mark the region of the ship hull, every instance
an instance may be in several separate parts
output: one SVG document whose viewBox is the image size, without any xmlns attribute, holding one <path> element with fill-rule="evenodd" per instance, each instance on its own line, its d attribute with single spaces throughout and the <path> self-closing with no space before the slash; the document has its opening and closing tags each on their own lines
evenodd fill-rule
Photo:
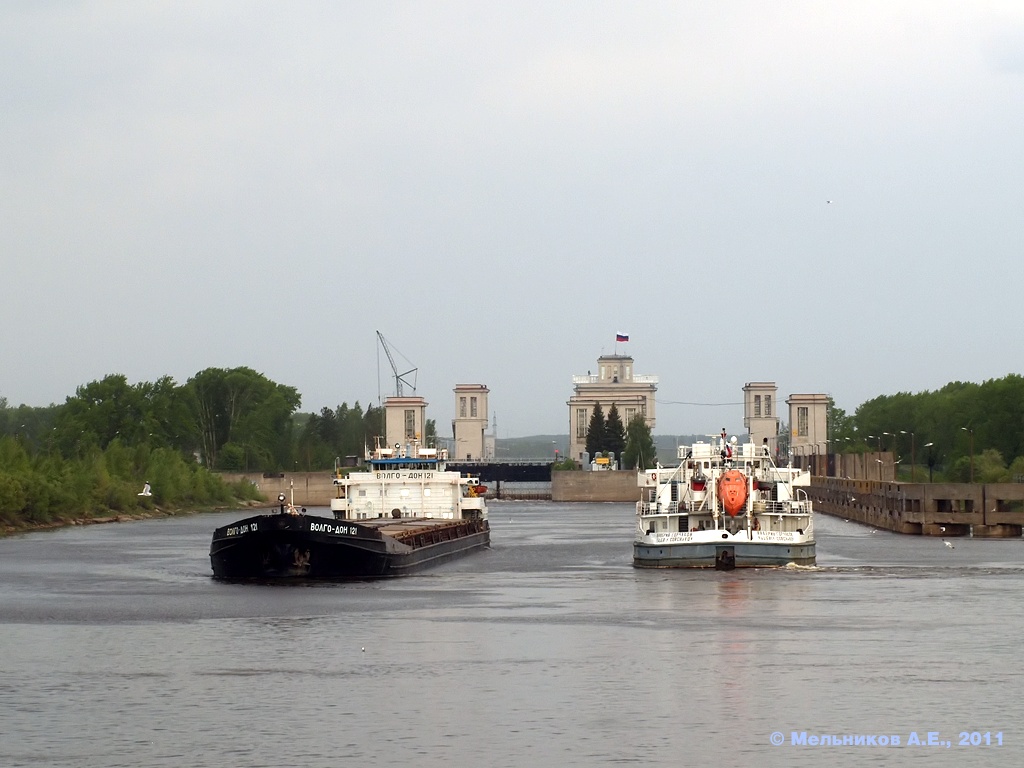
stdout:
<svg viewBox="0 0 1024 768">
<path fill-rule="evenodd" d="M 810 566 L 816 565 L 815 543 L 781 543 L 733 542 L 726 544 L 711 542 L 673 544 L 669 545 L 647 544 L 636 542 L 634 546 L 634 566 L 642 568 L 716 568 L 720 570 L 730 570 L 737 567 L 758 567 L 795 565 Z"/>
<path fill-rule="evenodd" d="M 406 535 L 404 541 L 383 533 L 382 526 L 314 516 L 279 514 L 248 518 L 216 530 L 211 544 L 210 556 L 214 577 L 227 580 L 299 581 L 304 580 L 361 580 L 396 577 L 421 570 L 489 546 L 489 528 L 486 521 L 469 522 L 403 521 L 407 526 L 418 525 L 413 535 Z"/>
</svg>

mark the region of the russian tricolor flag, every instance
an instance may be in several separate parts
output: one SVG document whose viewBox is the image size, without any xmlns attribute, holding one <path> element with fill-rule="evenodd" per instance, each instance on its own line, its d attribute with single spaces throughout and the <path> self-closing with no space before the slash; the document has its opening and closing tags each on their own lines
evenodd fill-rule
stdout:
<svg viewBox="0 0 1024 768">
<path fill-rule="evenodd" d="M 629 334 L 617 333 L 616 336 L 616 342 L 629 342 Z"/>
</svg>

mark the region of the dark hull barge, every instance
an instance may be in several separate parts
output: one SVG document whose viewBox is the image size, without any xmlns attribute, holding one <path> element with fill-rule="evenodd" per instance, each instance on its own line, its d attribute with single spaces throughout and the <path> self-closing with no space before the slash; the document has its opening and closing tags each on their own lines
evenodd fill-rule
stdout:
<svg viewBox="0 0 1024 768">
<path fill-rule="evenodd" d="M 456 520 L 413 518 L 384 518 L 356 521 L 286 513 L 250 517 L 214 530 L 210 553 L 214 578 L 229 580 L 362 580 L 402 576 L 490 545 L 489 525 L 486 520 Z"/>
</svg>

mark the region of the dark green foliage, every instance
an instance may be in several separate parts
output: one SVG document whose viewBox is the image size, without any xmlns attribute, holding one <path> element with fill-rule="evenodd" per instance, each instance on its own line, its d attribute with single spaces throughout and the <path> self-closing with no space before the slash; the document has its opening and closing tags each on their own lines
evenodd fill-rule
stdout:
<svg viewBox="0 0 1024 768">
<path fill-rule="evenodd" d="M 1017 458 L 1024 456 L 1024 377 L 1012 374 L 1000 379 L 989 380 L 982 383 L 952 382 L 938 390 L 913 394 L 905 392 L 877 397 L 862 404 L 852 417 L 849 431 L 833 441 L 834 450 L 891 451 L 905 464 L 914 463 L 927 468 L 930 461 L 933 469 L 949 481 L 969 481 L 972 451 L 974 456 L 974 478 L 976 482 L 1012 482 L 1018 473 L 1007 467 L 1005 457 Z"/>
<path fill-rule="evenodd" d="M 626 429 L 626 443 L 622 458 L 621 466 L 625 469 L 635 469 L 642 470 L 654 466 L 656 459 L 656 449 L 650 428 L 643 416 L 638 413 L 630 422 Z"/>
<path fill-rule="evenodd" d="M 6 400 L 0 397 L 0 523 L 13 527 L 142 510 L 157 507 L 209 506 L 261 497 L 249 483 L 229 487 L 196 460 L 198 455 L 213 463 L 220 452 L 239 469 L 286 467 L 293 462 L 292 416 L 300 401 L 296 389 L 276 384 L 248 368 L 208 369 L 180 388 L 167 376 L 156 382 L 132 385 L 120 374 L 81 386 L 62 406 L 8 408 Z M 144 481 L 152 484 L 153 496 L 138 496 Z M 215 425 L 199 420 L 203 414 L 213 414 Z"/>
<path fill-rule="evenodd" d="M 585 444 L 585 449 L 592 459 L 605 450 L 606 428 L 606 422 L 601 403 L 596 403 L 589 422 Z"/>
<path fill-rule="evenodd" d="M 293 460 L 291 417 L 300 405 L 301 398 L 295 388 L 274 383 L 261 374 L 245 367 L 230 369 L 208 368 L 190 379 L 184 387 L 198 436 L 198 447 L 204 464 L 209 468 L 227 468 L 219 456 L 225 446 L 230 446 L 227 457 L 232 469 L 269 469 L 292 466 Z"/>
<path fill-rule="evenodd" d="M 626 432 L 616 405 L 613 403 L 609 410 L 605 426 L 605 438 L 603 450 L 612 454 L 617 458 L 621 458 L 626 445 Z"/>
<path fill-rule="evenodd" d="M 83 455 L 71 458 L 42 454 L 29 455 L 13 436 L 0 437 L 0 524 L 14 528 L 94 517 L 106 517 L 113 513 L 133 513 L 161 506 L 184 507 L 219 505 L 261 498 L 252 483 L 239 483 L 229 486 L 190 458 L 170 448 L 151 448 L 145 444 L 129 446 L 115 438 L 104 451 L 94 446 Z M 143 482 L 149 480 L 154 495 L 148 497 L 139 496 Z"/>
<path fill-rule="evenodd" d="M 345 402 L 335 410 L 323 408 L 319 414 L 311 414 L 298 438 L 298 466 L 308 471 L 333 467 L 336 459 L 343 461 L 349 456 L 364 457 L 367 447 L 373 447 L 375 437 L 384 435 L 384 408 L 370 406 L 364 413 L 358 401 L 350 408 Z M 432 420 L 428 420 L 425 428 L 428 446 L 431 439 L 437 439 Z"/>
</svg>

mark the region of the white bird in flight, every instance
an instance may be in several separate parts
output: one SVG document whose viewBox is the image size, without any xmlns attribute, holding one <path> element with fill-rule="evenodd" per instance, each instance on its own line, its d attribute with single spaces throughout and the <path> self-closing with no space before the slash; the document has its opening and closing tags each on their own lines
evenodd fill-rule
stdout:
<svg viewBox="0 0 1024 768">
<path fill-rule="evenodd" d="M 955 548 L 953 544 L 951 542 L 943 540 L 944 545 L 948 548 L 950 549 L 954 549 Z"/>
</svg>

